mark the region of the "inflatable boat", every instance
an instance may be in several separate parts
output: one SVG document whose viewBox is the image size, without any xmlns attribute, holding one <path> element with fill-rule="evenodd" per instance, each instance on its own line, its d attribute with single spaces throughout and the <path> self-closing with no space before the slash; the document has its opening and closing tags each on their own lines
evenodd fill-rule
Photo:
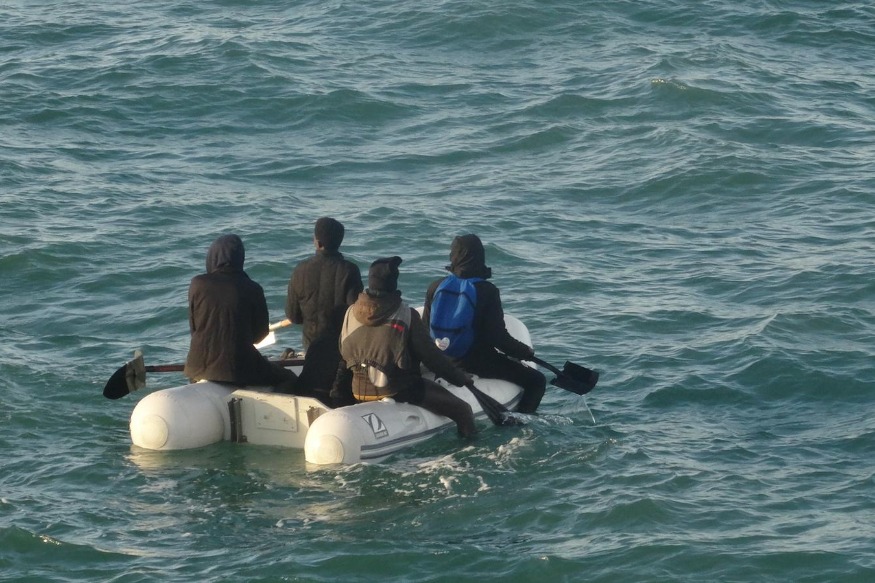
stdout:
<svg viewBox="0 0 875 583">
<path fill-rule="evenodd" d="M 386 399 L 333 409 L 315 398 L 273 393 L 270 388 L 258 387 L 238 388 L 218 383 L 202 382 L 160 390 L 146 396 L 135 406 L 130 419 L 130 433 L 133 445 L 152 450 L 174 450 L 200 448 L 223 440 L 241 443 L 278 446 L 304 450 L 306 461 L 313 464 L 350 464 L 365 461 L 376 461 L 426 440 L 440 432 L 456 426 L 453 421 L 417 406 Z M 522 387 L 503 380 L 474 377 L 477 388 L 512 411 L 522 396 Z M 467 388 L 454 386 L 437 379 L 450 391 L 470 404 L 477 420 L 486 415 L 477 399 Z M 528 329 L 517 319 L 507 314 L 505 322 L 510 333 L 531 346 Z M 433 374 L 424 371 L 424 376 L 433 379 Z"/>
</svg>

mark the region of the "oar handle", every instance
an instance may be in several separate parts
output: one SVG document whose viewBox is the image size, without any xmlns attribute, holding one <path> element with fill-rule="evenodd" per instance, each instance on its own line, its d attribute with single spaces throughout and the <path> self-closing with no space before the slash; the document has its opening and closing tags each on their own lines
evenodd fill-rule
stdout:
<svg viewBox="0 0 875 583">
<path fill-rule="evenodd" d="M 533 355 L 531 358 L 532 361 L 541 366 L 551 371 L 558 376 L 562 374 L 562 371 L 561 371 L 552 365 L 543 360 L 538 357 Z"/>
<path fill-rule="evenodd" d="M 274 331 L 280 328 L 286 327 L 291 325 L 292 323 L 288 318 L 283 320 L 269 325 L 269 331 Z"/>
<path fill-rule="evenodd" d="M 145 372 L 153 372 L 157 373 L 166 372 L 180 372 L 184 370 L 184 364 L 168 364 L 164 365 L 145 365 Z"/>
<path fill-rule="evenodd" d="M 145 371 L 148 372 L 158 373 L 167 372 L 180 372 L 184 370 L 184 364 L 165 364 L 161 365 L 149 365 L 145 366 Z M 304 365 L 304 359 L 300 358 L 294 359 L 287 359 L 272 361 L 284 367 L 299 366 Z"/>
</svg>

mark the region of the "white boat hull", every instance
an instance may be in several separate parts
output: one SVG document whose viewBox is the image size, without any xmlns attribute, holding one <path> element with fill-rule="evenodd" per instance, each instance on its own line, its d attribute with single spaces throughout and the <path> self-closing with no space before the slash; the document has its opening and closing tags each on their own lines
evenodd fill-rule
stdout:
<svg viewBox="0 0 875 583">
<path fill-rule="evenodd" d="M 143 398 L 133 410 L 130 421 L 130 434 L 134 445 L 151 450 L 175 450 L 199 448 L 224 440 L 302 449 L 308 462 L 316 465 L 353 463 L 377 460 L 423 441 L 440 432 L 456 425 L 450 420 L 414 405 L 398 403 L 391 399 L 332 409 L 315 398 L 273 393 L 269 387 L 250 387 L 240 389 L 213 382 L 200 382 L 157 391 Z M 477 379 L 477 387 L 512 410 L 519 402 L 523 391 L 518 385 L 495 379 Z M 466 388 L 453 386 L 439 380 L 450 391 L 470 404 L 477 419 L 486 417 L 476 399 Z M 518 319 L 506 315 L 508 330 L 520 340 L 531 345 L 528 331 Z"/>
<path fill-rule="evenodd" d="M 140 401 L 132 413 L 130 421 L 130 434 L 134 445 L 153 450 L 173 450 L 198 448 L 224 440 L 302 449 L 310 422 L 329 408 L 317 399 L 276 393 L 265 387 L 253 387 L 239 389 L 212 382 L 200 382 L 154 392 Z"/>
<path fill-rule="evenodd" d="M 318 465 L 337 464 L 350 464 L 365 461 L 375 461 L 426 440 L 437 433 L 455 425 L 450 419 L 437 415 L 418 406 L 396 402 L 390 398 L 379 401 L 363 403 L 332 410 L 315 419 L 306 436 L 304 448 L 306 462 Z M 495 379 L 478 379 L 475 384 L 481 391 L 491 396 L 511 410 L 518 404 L 522 394 L 521 388 L 515 384 Z M 478 419 L 485 418 L 485 414 L 473 394 L 466 388 L 442 383 L 451 392 L 469 403 Z"/>
</svg>

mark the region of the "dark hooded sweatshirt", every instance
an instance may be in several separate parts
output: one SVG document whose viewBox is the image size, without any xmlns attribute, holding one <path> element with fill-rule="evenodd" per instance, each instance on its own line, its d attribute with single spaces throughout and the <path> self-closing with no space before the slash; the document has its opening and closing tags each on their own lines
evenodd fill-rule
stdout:
<svg viewBox="0 0 875 583">
<path fill-rule="evenodd" d="M 363 291 L 362 277 L 359 268 L 353 263 L 345 259 L 339 251 L 319 250 L 315 255 L 298 264 L 291 275 L 288 287 L 285 311 L 286 317 L 293 323 L 303 325 L 303 345 L 306 350 L 312 342 L 325 335 L 337 338 L 347 307 L 354 303 L 359 293 Z"/>
<path fill-rule="evenodd" d="M 263 288 L 249 278 L 243 270 L 245 252 L 242 240 L 236 234 L 220 236 L 209 248 L 206 260 L 206 273 L 193 277 L 189 289 L 189 319 L 191 338 L 184 374 L 192 380 L 206 380 L 255 385 L 270 384 L 273 380 L 273 370 L 270 364 L 253 345 L 263 339 L 269 332 L 269 315 Z"/>
<path fill-rule="evenodd" d="M 461 278 L 479 277 L 484 280 L 475 283 L 477 298 L 473 322 L 474 340 L 470 352 L 457 362 L 466 370 L 473 372 L 478 370 L 478 363 L 494 359 L 497 350 L 509 356 L 520 359 L 528 359 L 532 353 L 531 349 L 525 344 L 512 337 L 505 326 L 503 309 L 498 288 L 487 280 L 492 274 L 491 269 L 485 265 L 485 251 L 479 238 L 475 235 L 465 235 L 454 238 L 450 256 L 451 263 L 446 269 Z M 423 320 L 427 326 L 430 319 L 430 310 L 436 289 L 444 279 L 433 281 L 427 291 L 424 305 Z"/>
</svg>

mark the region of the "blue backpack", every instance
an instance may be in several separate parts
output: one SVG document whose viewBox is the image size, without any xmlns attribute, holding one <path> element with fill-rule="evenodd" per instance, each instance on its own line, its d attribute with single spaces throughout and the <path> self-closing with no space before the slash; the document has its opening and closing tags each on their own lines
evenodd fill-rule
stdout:
<svg viewBox="0 0 875 583">
<path fill-rule="evenodd" d="M 472 278 L 464 279 L 451 274 L 440 283 L 435 292 L 431 307 L 429 327 L 436 344 L 446 355 L 456 358 L 463 357 L 469 350 L 473 342 L 474 336 L 473 324 L 474 312 L 477 300 L 477 293 L 474 283 L 483 278 Z"/>
</svg>

